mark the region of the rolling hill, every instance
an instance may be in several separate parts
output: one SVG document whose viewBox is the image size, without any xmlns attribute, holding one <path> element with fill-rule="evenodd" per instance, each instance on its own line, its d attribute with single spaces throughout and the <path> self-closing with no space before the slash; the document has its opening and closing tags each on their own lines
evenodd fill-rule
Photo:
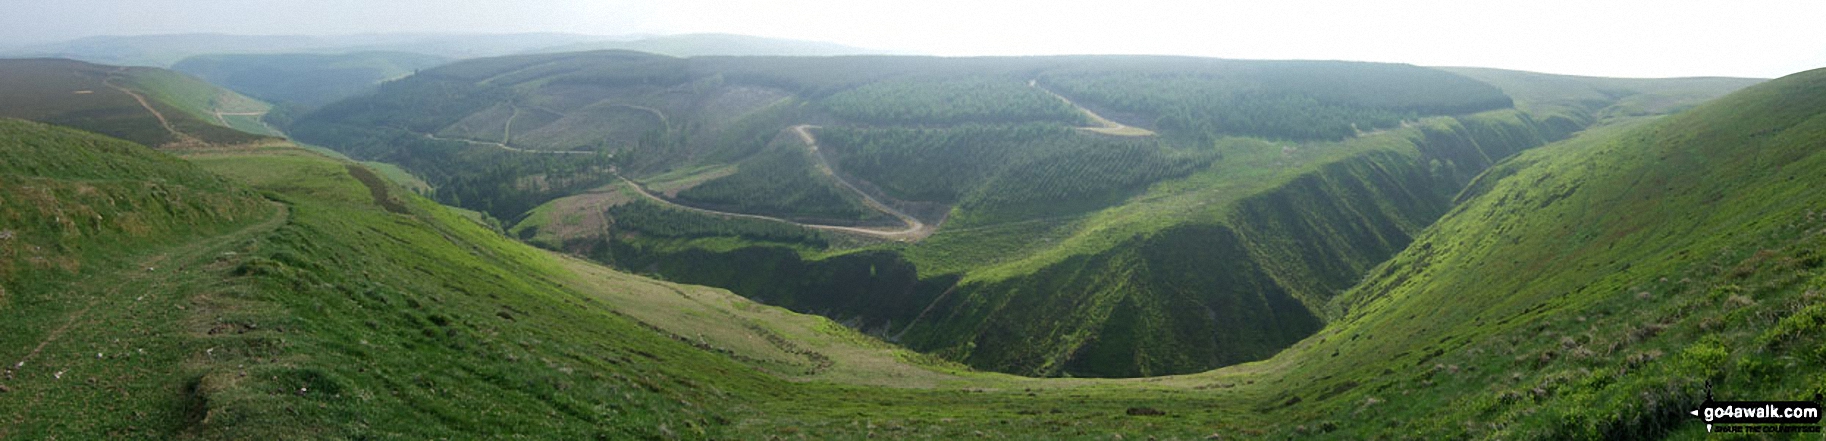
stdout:
<svg viewBox="0 0 1826 441">
<path fill-rule="evenodd" d="M 548 47 L 602 39 L 604 37 L 546 33 L 500 34 L 429 34 L 391 33 L 328 36 L 282 35 L 182 34 L 123 36 L 97 36 L 9 49 L 4 54 L 9 57 L 67 58 L 102 64 L 165 68 L 189 57 L 217 54 L 287 54 L 308 53 L 331 54 L 362 52 L 411 52 L 449 58 L 465 58 L 507 55 Z"/>
<path fill-rule="evenodd" d="M 1336 318 L 1330 302 L 1450 208 L 1459 191 L 1485 168 L 1520 151 L 1629 116 L 1668 113 L 1754 82 L 1740 79 L 1614 81 L 1495 71 L 1461 74 L 1406 65 L 1120 56 L 999 58 L 863 57 L 672 57 L 608 51 L 467 60 L 433 69 L 302 117 L 292 134 L 358 158 L 398 163 L 438 186 L 437 199 L 504 218 L 515 236 L 670 280 L 722 287 L 761 302 L 827 316 L 871 334 L 982 369 L 1041 376 L 1145 376 L 1192 372 L 1268 357 Z"/>
</svg>

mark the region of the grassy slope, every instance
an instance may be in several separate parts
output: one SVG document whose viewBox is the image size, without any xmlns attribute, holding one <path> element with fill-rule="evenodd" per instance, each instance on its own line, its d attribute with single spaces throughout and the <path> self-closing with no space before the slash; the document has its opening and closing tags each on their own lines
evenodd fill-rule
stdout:
<svg viewBox="0 0 1826 441">
<path fill-rule="evenodd" d="M 1469 199 L 1338 302 L 1346 318 L 1277 358 L 1291 362 L 1286 378 L 1297 379 L 1276 401 L 1310 403 L 1287 415 L 1294 419 L 1327 419 L 1352 430 L 1347 437 L 1386 435 L 1577 438 L 1654 437 L 1672 430 L 1689 435 L 1705 429 L 1684 413 L 1703 400 L 1708 383 L 1719 399 L 1804 399 L 1824 390 L 1819 288 L 1826 280 L 1817 252 L 1826 242 L 1818 178 L 1826 160 L 1817 147 L 1826 134 L 1826 73 L 1818 69 L 1756 86 L 1675 116 L 1610 128 L 1518 157 L 1492 171 Z"/>
<path fill-rule="evenodd" d="M 773 381 L 742 365 L 660 336 L 600 307 L 603 301 L 559 286 L 574 277 L 549 255 L 512 242 L 385 182 L 367 171 L 292 147 L 189 151 L 193 163 L 252 185 L 284 204 L 284 210 L 242 186 L 179 160 L 125 142 L 31 123 L 0 121 L 7 154 L 5 194 L 1 307 L 9 318 L 0 350 L 9 361 L 0 403 L 0 438 L 198 437 L 202 438 L 406 436 L 411 438 L 518 434 L 625 437 L 703 436 L 741 409 L 723 402 L 737 390 L 750 399 L 770 393 Z"/>
<path fill-rule="evenodd" d="M 248 236 L 283 213 L 255 193 L 180 160 L 125 141 L 24 121 L 0 119 L 0 150 L 7 159 L 0 170 L 0 266 L 0 336 L 0 358 L 6 359 L 4 379 L 0 381 L 0 439 L 31 439 L 54 435 L 80 437 L 159 437 L 181 432 L 191 401 L 185 386 L 193 373 L 196 352 L 205 350 L 191 334 L 198 328 L 196 299 L 223 286 L 206 275 L 226 242 Z"/>
<path fill-rule="evenodd" d="M 251 290 L 287 314 L 266 318 L 290 321 L 307 334 L 289 341 L 297 357 L 288 367 L 314 382 L 330 405 L 305 414 L 303 425 L 331 436 L 382 435 L 420 437 L 514 433 L 569 437 L 592 435 L 647 437 L 702 434 L 727 414 L 706 406 L 730 398 L 731 390 L 760 390 L 771 381 L 738 364 L 663 338 L 599 306 L 603 300 L 560 287 L 568 277 L 554 258 L 508 240 L 438 206 L 339 163 L 297 150 L 281 150 L 192 156 L 199 164 L 274 192 L 293 207 L 293 221 L 259 243 L 241 270 L 256 275 Z M 295 404 L 293 394 L 271 395 L 260 388 L 236 387 L 230 371 L 202 381 L 221 380 L 225 387 L 209 398 L 228 414 L 219 429 L 232 438 L 256 432 L 289 433 L 296 428 L 234 422 L 265 421 Z"/>
</svg>

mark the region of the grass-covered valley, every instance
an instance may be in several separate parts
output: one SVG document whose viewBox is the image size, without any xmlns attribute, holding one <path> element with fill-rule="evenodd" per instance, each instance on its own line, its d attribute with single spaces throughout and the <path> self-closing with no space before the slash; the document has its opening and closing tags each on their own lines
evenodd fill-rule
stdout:
<svg viewBox="0 0 1826 441">
<path fill-rule="evenodd" d="M 1724 78 L 1635 80 L 1373 63 L 1237 61 L 1173 57 L 666 57 L 621 50 L 474 59 L 424 69 L 338 102 L 294 106 L 261 125 L 228 119 L 270 112 L 264 103 L 174 72 L 44 60 L 0 62 L 12 84 L 0 102 L 0 119 L 0 351 L 0 438 L 467 438 L 626 439 L 1099 438 L 1702 438 L 1706 425 L 1686 414 L 1706 398 L 1804 400 L 1826 392 L 1822 249 L 1826 202 L 1817 194 L 1826 129 L 1826 71 L 1764 81 Z M 88 74 L 13 76 L 53 68 Z"/>
</svg>

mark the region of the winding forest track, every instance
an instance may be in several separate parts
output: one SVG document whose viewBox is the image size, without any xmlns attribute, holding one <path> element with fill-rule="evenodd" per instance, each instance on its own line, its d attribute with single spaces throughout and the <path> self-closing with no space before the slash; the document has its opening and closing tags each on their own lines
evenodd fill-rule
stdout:
<svg viewBox="0 0 1826 441">
<path fill-rule="evenodd" d="M 1036 78 L 1028 81 L 1028 86 L 1035 88 L 1056 98 L 1078 110 L 1099 126 L 1092 127 L 1078 127 L 1078 129 L 1103 134 L 1117 136 L 1152 136 L 1156 134 L 1146 129 L 1125 125 L 1108 119 L 1074 102 L 1068 98 L 1039 85 Z"/>
<path fill-rule="evenodd" d="M 782 222 L 812 229 L 852 234 L 897 241 L 916 241 L 932 234 L 923 223 L 903 229 L 887 231 L 867 228 L 817 224 L 799 222 L 781 218 L 768 216 L 720 211 L 684 205 L 650 192 L 639 184 L 617 173 L 616 177 L 647 199 L 669 206 L 685 210 L 711 215 Z"/>
<path fill-rule="evenodd" d="M 220 123 L 225 126 L 230 125 L 226 120 L 225 116 L 263 116 L 269 112 L 224 112 L 218 109 L 213 111 L 213 114 Z"/>
<path fill-rule="evenodd" d="M 461 142 L 476 145 L 481 145 L 495 147 L 508 151 L 521 153 L 542 154 L 597 154 L 602 152 L 590 151 L 562 150 L 534 150 L 518 148 L 499 142 L 490 142 L 467 139 L 442 137 L 429 133 L 420 133 L 426 138 L 435 140 L 453 142 Z"/>
<path fill-rule="evenodd" d="M 649 112 L 657 117 L 661 123 L 666 132 L 670 132 L 672 127 L 666 114 L 661 110 L 651 107 L 637 105 L 616 103 L 610 103 L 608 107 L 619 107 Z"/>
<path fill-rule="evenodd" d="M 844 187 L 858 195 L 866 205 L 875 210 L 891 215 L 906 224 L 907 228 L 893 233 L 899 236 L 907 237 L 915 241 L 931 235 L 936 230 L 936 226 L 929 227 L 925 223 L 914 217 L 881 202 L 835 173 L 813 135 L 808 131 L 819 126 L 800 124 L 791 128 L 800 138 L 812 154 L 819 172 L 830 177 Z"/>
</svg>

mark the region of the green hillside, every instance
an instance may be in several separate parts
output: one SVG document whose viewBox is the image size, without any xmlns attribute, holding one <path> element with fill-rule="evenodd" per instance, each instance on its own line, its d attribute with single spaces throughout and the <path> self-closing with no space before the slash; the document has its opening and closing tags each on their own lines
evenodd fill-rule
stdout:
<svg viewBox="0 0 1826 441">
<path fill-rule="evenodd" d="M 1818 172 L 1826 163 L 1818 147 L 1826 135 L 1826 70 L 1814 70 L 1763 83 L 1674 116 L 1613 127 L 1518 156 L 1481 177 L 1454 210 L 1335 303 L 1342 319 L 1277 358 L 1291 361 L 1286 376 L 1306 380 L 1275 396 L 1274 401 L 1322 403 L 1288 414 L 1292 419 L 1335 419 L 1358 428 L 1343 437 L 1397 435 L 1520 438 L 1646 438 L 1703 433 L 1704 426 L 1686 414 L 1711 392 L 1720 400 L 1801 400 L 1823 392 L 1819 286 L 1826 278 L 1817 256 L 1822 244 Z"/>
<path fill-rule="evenodd" d="M 722 287 L 759 301 L 828 317 L 870 334 L 981 369 L 1040 376 L 1132 377 L 1192 372 L 1269 357 L 1337 317 L 1330 302 L 1450 208 L 1462 188 L 1487 167 L 1516 153 L 1626 118 L 1678 111 L 1754 80 L 1608 80 L 1495 71 L 1450 72 L 1395 64 L 1225 60 L 1173 57 L 672 57 L 607 51 L 489 58 L 453 63 L 384 86 L 376 93 L 333 104 L 300 119 L 293 134 L 363 159 L 396 162 L 434 185 L 436 199 L 505 218 L 514 236 L 669 280 Z M 645 198 L 676 206 L 671 211 L 636 202 Z"/>
<path fill-rule="evenodd" d="M 239 144 L 267 140 L 272 132 L 259 123 L 258 115 L 266 112 L 266 104 L 184 75 L 156 68 L 113 67 L 59 59 L 0 60 L 0 74 L 9 80 L 0 84 L 0 116 L 39 121 L 93 131 L 155 147 L 184 143 Z"/>
<path fill-rule="evenodd" d="M 227 241 L 250 234 L 284 212 L 251 190 L 180 160 L 133 143 L 69 129 L 11 119 L 0 119 L 0 151 L 7 158 L 0 166 L 0 273 L 0 351 L 5 361 L 0 439 L 30 439 L 65 433 L 69 436 L 156 436 L 175 432 L 187 409 L 186 381 L 193 364 L 187 349 L 197 344 L 188 334 L 192 325 L 188 292 L 200 298 L 213 282 L 193 279 L 216 259 Z"/>
</svg>

